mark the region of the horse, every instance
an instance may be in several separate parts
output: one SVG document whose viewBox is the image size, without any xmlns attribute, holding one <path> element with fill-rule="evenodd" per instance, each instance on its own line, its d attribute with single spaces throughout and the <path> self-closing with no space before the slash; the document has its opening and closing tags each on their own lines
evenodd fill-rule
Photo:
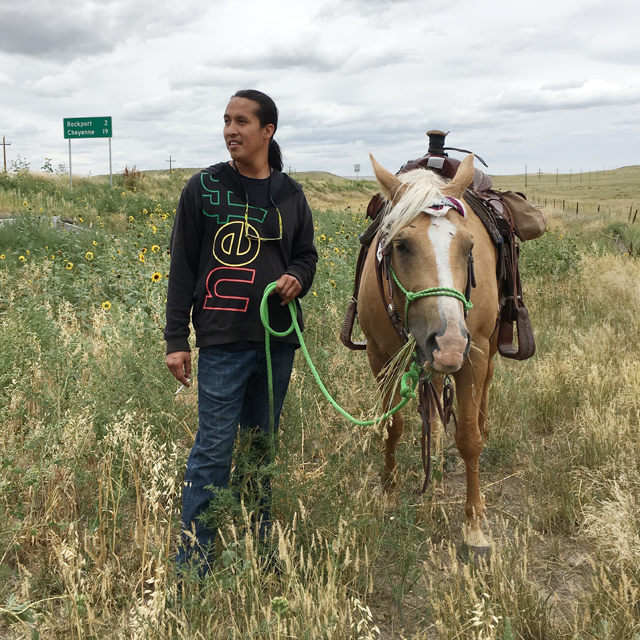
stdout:
<svg viewBox="0 0 640 640">
<path fill-rule="evenodd" d="M 466 523 L 463 528 L 464 542 L 481 554 L 489 545 L 481 527 L 485 509 L 479 485 L 479 459 L 487 429 L 487 411 L 488 393 L 494 369 L 493 359 L 497 349 L 499 294 L 496 276 L 497 252 L 482 222 L 461 197 L 472 182 L 474 173 L 472 154 L 464 158 L 453 180 L 448 182 L 430 170 L 419 168 L 397 176 L 383 167 L 370 155 L 387 211 L 364 264 L 358 295 L 358 320 L 366 339 L 368 362 L 376 378 L 403 345 L 402 338 L 389 320 L 390 311 L 382 297 L 376 267 L 383 251 L 389 252 L 390 272 L 395 281 L 389 290 L 389 273 L 382 277 L 383 289 L 392 291 L 396 309 L 404 327 L 415 337 L 415 353 L 422 370 L 454 376 L 458 411 L 458 418 L 455 441 L 466 468 L 467 492 L 465 505 Z M 386 422 L 385 459 L 383 481 L 387 489 L 396 488 L 398 475 L 395 452 L 404 427 L 403 415 L 399 412 Z M 469 255 L 472 250 L 476 287 L 471 289 L 470 300 L 473 306 L 466 315 L 464 297 L 449 294 L 417 298 L 407 305 L 405 292 L 418 292 L 437 286 L 464 293 L 471 272 L 468 268 Z M 385 404 L 397 404 L 400 398 L 398 389 L 385 399 Z"/>
</svg>

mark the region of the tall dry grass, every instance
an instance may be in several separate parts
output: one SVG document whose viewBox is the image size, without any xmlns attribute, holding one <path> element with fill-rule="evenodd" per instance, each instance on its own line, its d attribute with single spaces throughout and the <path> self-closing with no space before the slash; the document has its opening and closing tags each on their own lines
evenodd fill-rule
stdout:
<svg viewBox="0 0 640 640">
<path fill-rule="evenodd" d="M 0 350 L 3 403 L 0 412 L 0 634 L 17 638 L 393 638 L 556 639 L 640 637 L 639 560 L 640 349 L 639 344 L 640 264 L 614 247 L 560 236 L 567 227 L 561 214 L 550 212 L 561 231 L 523 252 L 550 268 L 527 267 L 525 298 L 533 319 L 538 345 L 537 357 L 521 364 L 499 359 L 490 403 L 490 432 L 481 463 L 492 551 L 488 561 L 469 562 L 461 549 L 465 474 L 453 447 L 452 434 L 438 433 L 435 469 L 443 477 L 428 494 L 420 496 L 419 422 L 411 412 L 398 454 L 400 487 L 392 499 L 380 490 L 383 441 L 378 429 L 353 428 L 320 397 L 305 364 L 298 358 L 285 408 L 273 486 L 276 525 L 268 548 L 257 543 L 249 504 L 226 503 L 214 514 L 221 523 L 214 566 L 206 579 L 191 574 L 179 582 L 172 566 L 178 538 L 182 473 L 196 425 L 195 391 L 177 390 L 162 363 L 162 295 L 151 288 L 134 304 L 115 303 L 111 309 L 51 297 L 52 268 L 31 262 L 1 273 Z M 309 347 L 326 383 L 339 402 L 359 417 L 370 415 L 375 392 L 365 357 L 335 346 L 355 261 L 351 249 L 363 221 L 350 213 L 317 213 L 321 262 L 314 289 L 305 303 Z"/>
</svg>

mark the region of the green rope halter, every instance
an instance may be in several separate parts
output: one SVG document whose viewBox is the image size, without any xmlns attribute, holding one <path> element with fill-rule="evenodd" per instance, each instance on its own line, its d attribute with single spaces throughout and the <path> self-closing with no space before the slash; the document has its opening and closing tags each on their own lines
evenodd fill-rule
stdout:
<svg viewBox="0 0 640 640">
<path fill-rule="evenodd" d="M 464 311 L 467 312 L 474 306 L 471 302 L 467 300 L 464 294 L 452 288 L 444 287 L 438 287 L 430 288 L 417 292 L 407 291 L 399 281 L 390 265 L 389 268 L 390 272 L 395 282 L 406 298 L 404 319 L 405 326 L 409 331 L 408 316 L 408 311 L 410 303 L 422 297 L 443 296 L 447 296 L 455 298 L 459 300 L 463 303 Z"/>
</svg>

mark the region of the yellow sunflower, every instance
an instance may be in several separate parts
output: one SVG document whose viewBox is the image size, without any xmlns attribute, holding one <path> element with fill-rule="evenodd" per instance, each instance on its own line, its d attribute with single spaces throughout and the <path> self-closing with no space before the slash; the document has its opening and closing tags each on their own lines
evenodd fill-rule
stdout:
<svg viewBox="0 0 640 640">
<path fill-rule="evenodd" d="M 153 253 L 159 252 L 160 248 L 158 245 L 152 245 L 151 250 Z"/>
<path fill-rule="evenodd" d="M 143 253 L 140 253 L 139 255 L 139 259 L 141 262 L 145 262 L 145 258 Z"/>
<path fill-rule="evenodd" d="M 26 260 L 25 256 L 21 255 L 19 257 L 19 261 L 24 262 Z"/>
<path fill-rule="evenodd" d="M 88 251 L 87 253 L 86 251 L 85 258 L 88 260 L 92 260 L 94 256 L 92 252 Z"/>
<path fill-rule="evenodd" d="M 102 302 L 102 308 L 106 310 L 108 310 L 111 308 L 111 304 L 109 301 L 106 301 Z"/>
<path fill-rule="evenodd" d="M 71 262 L 67 262 L 67 264 L 65 266 L 67 270 L 71 270 L 73 268 L 74 264 Z"/>
<path fill-rule="evenodd" d="M 135 221 L 134 220 L 134 217 L 133 216 L 129 216 L 128 220 L 131 222 Z"/>
<path fill-rule="evenodd" d="M 98 245 L 97 241 L 93 240 L 93 244 L 94 246 L 98 246 Z"/>
<path fill-rule="evenodd" d="M 157 282 L 162 278 L 162 274 L 158 272 L 154 272 L 151 278 L 153 282 Z"/>
</svg>

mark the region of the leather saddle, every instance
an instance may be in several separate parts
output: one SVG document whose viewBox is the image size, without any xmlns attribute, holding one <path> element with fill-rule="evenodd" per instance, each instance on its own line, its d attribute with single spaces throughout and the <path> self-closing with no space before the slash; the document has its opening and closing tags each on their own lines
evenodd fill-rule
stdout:
<svg viewBox="0 0 640 640">
<path fill-rule="evenodd" d="M 513 216 L 507 205 L 501 198 L 499 192 L 492 189 L 493 183 L 488 175 L 476 168 L 472 187 L 462 196 L 483 223 L 493 241 L 498 253 L 497 271 L 496 275 L 500 294 L 500 314 L 498 320 L 498 351 L 503 357 L 519 360 L 527 359 L 535 354 L 535 341 L 527 308 L 524 304 L 518 264 L 519 246 L 516 237 Z M 353 295 L 349 303 L 341 332 L 341 342 L 352 351 L 366 349 L 366 342 L 352 342 L 353 327 L 357 316 L 357 300 L 362 271 L 368 251 L 378 231 L 383 215 L 380 215 L 385 201 L 376 193 L 367 206 L 367 216 L 373 220 L 367 230 L 360 236 L 361 248 L 357 262 Z M 445 132 L 432 131 L 427 133 L 430 141 L 428 153 L 417 160 L 409 160 L 397 173 L 402 173 L 418 168 L 429 169 L 449 179 L 454 177 L 460 164 L 459 160 L 450 157 L 444 152 L 452 150 L 470 153 L 469 151 L 444 146 Z M 517 347 L 514 343 L 514 325 L 517 338 Z M 485 165 L 484 161 L 476 156 Z"/>
</svg>

